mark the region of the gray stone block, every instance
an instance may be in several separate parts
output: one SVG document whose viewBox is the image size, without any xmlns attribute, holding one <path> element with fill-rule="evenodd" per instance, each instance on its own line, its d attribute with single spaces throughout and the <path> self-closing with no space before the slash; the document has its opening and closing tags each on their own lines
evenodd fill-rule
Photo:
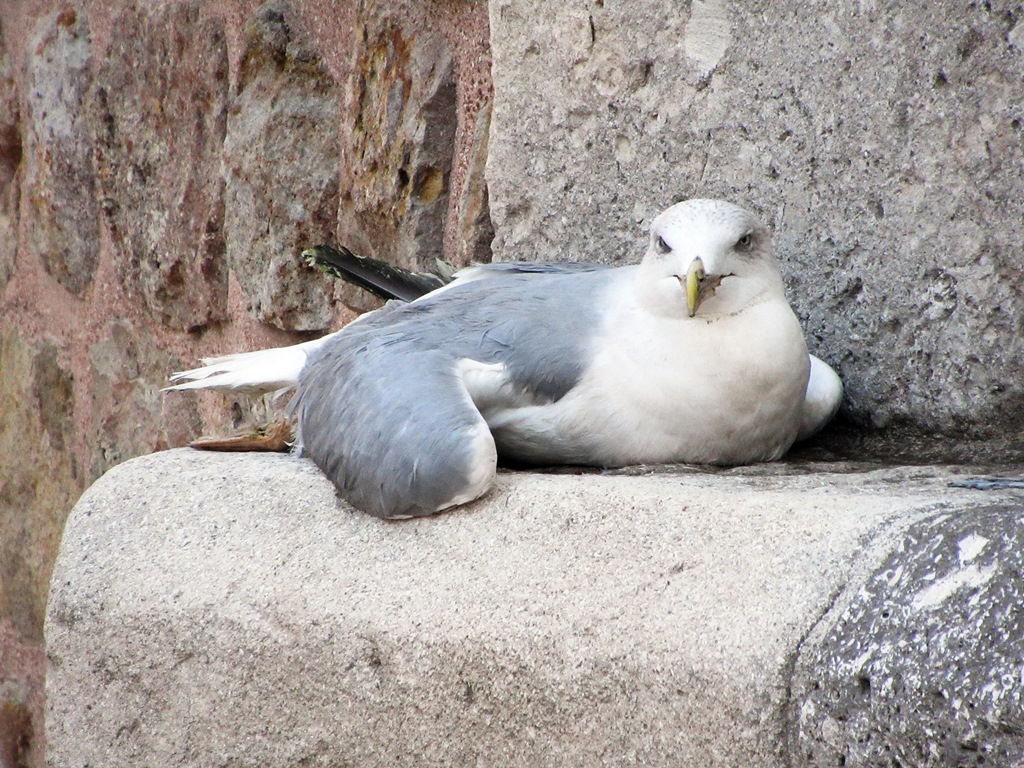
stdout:
<svg viewBox="0 0 1024 768">
<path fill-rule="evenodd" d="M 80 294 L 91 284 L 99 260 L 100 228 L 96 215 L 97 205 L 96 177 L 91 132 L 84 108 L 93 85 L 91 66 L 92 53 L 87 16 L 70 8 L 38 19 L 32 39 L 25 42 L 27 77 L 25 125 L 23 129 L 25 173 L 24 192 L 32 201 L 33 221 L 28 230 L 28 240 L 47 272 L 71 293 Z M 0 234 L 16 235 L 12 225 L 14 190 L 4 190 L 5 201 L 0 204 Z M 11 244 L 9 240 L 0 250 L 7 251 Z M 7 271 L 12 267 L 0 265 L 0 270 Z"/>
<path fill-rule="evenodd" d="M 301 256 L 302 250 L 335 239 L 338 202 L 339 152 L 339 90 L 316 50 L 294 30 L 292 9 L 286 3 L 274 2 L 263 5 L 245 29 L 245 42 L 237 85 L 231 99 L 224 150 L 226 177 L 226 221 L 227 259 L 240 284 L 249 310 L 257 319 L 287 330 L 322 330 L 331 326 L 333 281 L 307 266 Z"/>
<path fill-rule="evenodd" d="M 784 766 L 791 763 L 792 672 L 801 644 L 848 584 L 865 579 L 906 535 L 944 510 L 950 520 L 970 517 L 973 506 L 1013 499 L 1011 490 L 990 495 L 946 487 L 952 472 L 942 469 L 776 465 L 724 471 L 665 470 L 649 475 L 502 473 L 488 498 L 447 514 L 398 523 L 371 518 L 338 502 L 332 486 L 306 461 L 278 455 L 224 455 L 178 449 L 115 466 L 83 496 L 68 522 L 54 575 L 47 619 L 47 740 L 49 765 L 273 765 L 277 766 L 630 765 Z"/>
<path fill-rule="evenodd" d="M 977 508 L 960 514 L 938 513 L 910 526 L 892 551 L 863 584 L 855 584 L 844 607 L 825 618 L 813 639 L 802 648 L 795 672 L 794 707 L 798 714 L 797 747 L 800 765 L 817 766 L 1024 766 L 1024 493 L 1014 505 Z"/>
<path fill-rule="evenodd" d="M 451 175 L 459 115 L 454 63 L 445 35 L 420 23 L 410 12 L 386 2 L 369 2 L 359 7 L 352 68 L 347 86 L 347 118 L 353 126 L 342 133 L 341 159 L 347 172 L 342 179 L 338 217 L 338 239 L 358 253 L 416 270 L 435 269 L 436 259 L 444 257 L 444 232 L 449 213 Z M 340 293 L 344 302 L 360 312 L 376 304 L 360 292 L 349 290 Z M 461 236 L 471 243 L 475 238 L 473 222 L 463 222 Z"/>
<path fill-rule="evenodd" d="M 225 258 L 223 180 L 219 171 L 225 134 L 228 87 L 228 50 L 222 19 L 202 13 L 199 0 L 182 3 L 125 5 L 119 8 L 112 22 L 109 46 L 98 67 L 90 114 L 97 147 L 97 164 L 104 219 L 117 250 L 116 269 L 131 298 L 139 301 L 151 316 L 170 328 L 194 329 L 226 318 L 228 285 Z"/>
</svg>

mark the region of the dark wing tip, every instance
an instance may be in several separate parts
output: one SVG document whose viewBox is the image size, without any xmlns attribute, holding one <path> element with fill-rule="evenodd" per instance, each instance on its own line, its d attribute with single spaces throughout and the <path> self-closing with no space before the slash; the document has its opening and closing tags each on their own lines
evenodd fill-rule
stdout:
<svg viewBox="0 0 1024 768">
<path fill-rule="evenodd" d="M 316 268 L 327 274 L 358 286 L 384 300 L 397 299 L 405 301 L 411 301 L 447 283 L 445 279 L 433 274 L 416 272 L 391 265 L 383 261 L 358 255 L 343 246 L 323 244 L 302 251 L 302 256 L 309 266 Z"/>
</svg>

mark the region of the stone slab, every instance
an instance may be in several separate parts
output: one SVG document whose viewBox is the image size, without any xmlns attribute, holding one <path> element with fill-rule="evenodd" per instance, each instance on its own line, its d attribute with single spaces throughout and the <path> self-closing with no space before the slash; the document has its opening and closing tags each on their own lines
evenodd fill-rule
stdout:
<svg viewBox="0 0 1024 768">
<path fill-rule="evenodd" d="M 716 472 L 689 470 L 610 474 L 499 473 L 496 489 L 481 501 L 439 516 L 396 523 L 371 518 L 344 505 L 311 462 L 280 455 L 199 453 L 185 449 L 138 458 L 115 467 L 84 494 L 68 521 L 53 579 L 47 619 L 47 737 L 49 765 L 183 765 L 440 766 L 629 765 L 788 766 L 794 728 L 792 677 L 802 643 L 843 595 L 868 579 L 909 528 L 940 513 L 953 517 L 985 504 L 1012 502 L 1013 492 L 985 493 L 947 488 L 952 469 L 784 464 Z"/>
<path fill-rule="evenodd" d="M 837 607 L 802 648 L 793 684 L 797 756 L 794 766 L 909 766 L 1024 765 L 1024 523 L 1024 497 L 1022 493 L 1014 504 L 989 506 L 951 514 L 939 513 L 913 523 L 885 559 L 841 608 Z"/>
</svg>

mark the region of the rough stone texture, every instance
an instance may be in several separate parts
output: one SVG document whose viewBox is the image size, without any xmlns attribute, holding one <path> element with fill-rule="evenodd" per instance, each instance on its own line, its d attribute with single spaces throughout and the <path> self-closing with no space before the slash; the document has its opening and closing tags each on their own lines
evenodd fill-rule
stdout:
<svg viewBox="0 0 1024 768">
<path fill-rule="evenodd" d="M 454 60 L 457 96 L 457 127 L 450 184 L 450 208 L 445 232 L 444 251 L 448 260 L 458 265 L 491 261 L 491 243 L 494 233 L 490 218 L 487 186 L 484 171 L 487 157 L 492 95 L 490 40 L 487 2 L 465 2 L 422 6 L 438 15 L 426 24 L 445 35 Z"/>
<path fill-rule="evenodd" d="M 538 0 L 491 0 L 495 101 L 487 171 L 495 229 L 494 258 L 637 260 L 643 251 L 643 221 L 674 201 L 693 196 L 722 196 L 756 210 L 773 228 L 785 275 L 812 350 L 837 366 L 847 386 L 846 412 L 859 423 L 878 427 L 903 422 L 956 435 L 1017 436 L 1024 425 L 1024 251 L 1011 223 L 1024 220 L 1024 52 L 1021 7 L 1009 2 L 914 5 L 882 0 L 826 9 L 797 2 L 740 4 L 719 0 L 696 0 L 687 8 L 652 0 L 628 3 L 545 3 Z"/>
<path fill-rule="evenodd" d="M 457 119 L 457 103 L 453 64 L 445 38 L 427 28 L 413 26 L 385 3 L 372 0 L 361 7 L 358 21 L 362 44 L 357 43 L 348 89 L 348 113 L 354 116 L 354 126 L 342 134 L 342 164 L 349 172 L 342 181 L 338 231 L 338 238 L 358 253 L 419 270 L 434 268 L 436 258 L 443 258 L 444 230 L 449 204 L 449 187 Z M 367 298 L 346 290 L 342 299 L 358 310 L 368 308 Z"/>
<path fill-rule="evenodd" d="M 1020 524 L 1024 498 L 1021 494 L 1016 504 L 973 510 L 968 514 L 938 514 L 911 526 L 896 548 L 865 582 L 846 588 L 852 598 L 836 617 L 827 617 L 816 639 L 802 649 L 795 673 L 794 709 L 798 716 L 796 747 L 800 766 L 1015 766 L 1024 764 L 1024 574 L 1024 527 Z"/>
<path fill-rule="evenodd" d="M 5 619 L 0 619 L 0 768 L 21 768 L 43 764 L 42 736 L 44 732 L 43 709 L 43 674 L 45 666 L 44 652 L 41 643 L 28 643 Z"/>
<path fill-rule="evenodd" d="M 1019 419 L 1021 254 L 1013 225 L 1021 219 L 1020 122 L 1024 22 L 1018 5 L 867 2 L 826 9 L 789 2 L 655 4 L 492 2 L 493 36 L 483 2 L 291 0 L 287 20 L 341 87 L 340 142 L 354 166 L 339 234 L 365 253 L 430 265 L 437 222 L 444 221 L 444 253 L 455 262 L 489 258 L 489 196 L 498 226 L 499 256 L 638 257 L 644 218 L 676 198 L 699 193 L 726 196 L 758 210 L 775 229 L 788 280 L 815 349 L 841 368 L 850 394 L 847 410 L 861 424 L 948 429 L 942 440 L 899 440 L 915 460 L 935 446 L 971 461 L 974 448 L 964 437 L 1002 431 L 1024 457 Z M 23 647 L 38 650 L 41 602 L 66 510 L 90 475 L 134 453 L 195 437 L 197 409 L 207 432 L 247 421 L 255 407 L 213 396 L 164 402 L 154 393 L 164 371 L 203 356 L 299 340 L 247 315 L 252 286 L 225 277 L 230 235 L 218 231 L 229 83 L 241 83 L 248 24 L 262 0 L 191 0 L 187 2 L 0 0 L 0 30 L 9 63 L 0 62 L 0 408 L 0 616 Z M 423 167 L 422 139 L 447 175 L 447 211 L 410 205 L 397 223 L 389 199 L 400 168 Z M 17 677 L 21 707 L 39 707 L 41 675 L 21 675 L 21 657 L 0 637 L 0 686 Z M 395 146 L 412 147 L 409 157 L 350 131 L 390 126 L 387 97 L 395 84 L 402 102 Z M 492 38 L 500 99 L 488 134 Z M 849 455 L 866 456 L 877 448 L 854 423 Z M 387 62 L 390 30 L 410 55 Z M 262 68 L 238 98 L 265 94 Z M 53 413 L 42 415 L 39 394 L 51 387 Z M 425 220 L 427 236 L 408 245 Z M 441 128 L 454 130 L 450 152 Z M 479 175 L 486 160 L 492 187 Z M 41 764 L 41 742 L 29 761 Z M 102 173 L 102 194 L 90 185 Z"/>
<path fill-rule="evenodd" d="M 69 9 L 41 17 L 28 47 L 28 86 L 26 90 L 26 123 L 24 137 L 26 168 L 25 192 L 31 201 L 33 222 L 29 230 L 30 241 L 48 273 L 69 291 L 78 295 L 91 283 L 99 258 L 100 228 L 96 215 L 97 203 L 93 151 L 84 107 L 92 84 L 90 39 L 86 14 Z M 8 199 L 0 206 L 11 210 Z M 9 199 L 11 190 L 0 190 Z M 12 228 L 9 220 L 5 226 L 9 234 Z"/>
<path fill-rule="evenodd" d="M 167 385 L 167 372 L 183 368 L 182 361 L 174 355 L 154 346 L 149 339 L 140 336 L 125 322 L 113 321 L 108 326 L 103 339 L 89 347 L 90 400 L 93 404 L 94 421 L 88 426 L 88 443 L 92 449 L 90 477 L 98 477 L 109 468 L 131 457 L 184 444 L 202 429 L 195 399 L 167 396 L 159 390 Z"/>
<path fill-rule="evenodd" d="M 226 234 L 228 262 L 240 281 L 250 311 L 257 319 L 291 331 L 326 329 L 334 318 L 329 299 L 333 292 L 333 281 L 308 267 L 300 256 L 302 249 L 334 240 L 338 205 L 339 91 L 319 56 L 306 40 L 299 38 L 289 24 L 290 6 L 276 1 L 262 7 L 246 30 L 246 42 L 236 90 L 231 101 L 224 152 L 227 172 Z"/>
<path fill-rule="evenodd" d="M 63 450 L 73 437 L 72 376 L 59 357 L 60 351 L 52 340 L 33 345 L 25 343 L 16 330 L 0 327 L 0 768 L 19 768 L 42 765 L 43 703 L 43 621 L 51 569 L 68 509 L 80 493 L 82 482 Z"/>
<path fill-rule="evenodd" d="M 777 465 L 722 472 L 668 472 L 648 477 L 501 473 L 492 495 L 459 511 L 397 524 L 369 517 L 339 503 L 329 482 L 308 462 L 281 455 L 221 455 L 179 450 L 133 460 L 113 469 L 84 495 L 68 524 L 54 576 L 47 623 L 49 760 L 52 765 L 417 765 L 628 765 L 787 766 L 790 678 L 795 650 L 852 575 L 877 565 L 908 525 L 942 508 L 953 518 L 971 518 L 971 506 L 1011 497 L 948 489 L 950 470 L 854 468 L 845 474 L 818 467 Z"/>
<path fill-rule="evenodd" d="M 461 188 L 457 206 L 454 227 L 457 233 L 457 247 L 455 252 L 454 263 L 460 266 L 476 263 L 488 263 L 492 261 L 491 244 L 494 238 L 494 229 L 491 220 L 485 171 L 488 152 L 488 142 L 490 130 L 490 103 L 477 114 L 477 121 L 470 153 L 470 160 L 466 179 Z"/>
<path fill-rule="evenodd" d="M 3 458 L 3 470 L 0 474 L 0 619 L 9 617 L 16 629 L 31 640 L 41 641 L 50 569 L 68 510 L 84 484 L 72 455 L 72 462 L 64 461 L 66 447 L 73 437 L 72 376 L 60 359 L 60 349 L 50 340 L 29 346 L 14 329 L 0 333 L 0 454 Z"/>
<path fill-rule="evenodd" d="M 22 143 L 17 96 L 11 62 L 5 43 L 3 28 L 0 24 L 0 290 L 1 292 L 13 273 L 17 244 L 17 218 L 20 187 L 17 178 L 22 156 Z"/>
<path fill-rule="evenodd" d="M 8 690 L 0 690 L 0 764 L 3 768 L 25 765 L 30 749 L 32 731 L 30 714 L 27 706 L 8 696 Z"/>
<path fill-rule="evenodd" d="M 223 230 L 223 180 L 220 173 L 221 151 L 225 135 L 228 71 L 227 47 L 222 23 L 201 13 L 198 1 L 121 9 L 114 20 L 110 46 L 99 69 L 92 113 L 98 144 L 98 166 L 105 217 L 118 250 L 118 271 L 132 297 L 143 304 L 154 318 L 172 328 L 195 328 L 226 318 L 227 284 Z"/>
<path fill-rule="evenodd" d="M 454 149 L 444 150 L 448 202 L 428 211 L 431 222 L 443 222 L 446 254 L 458 261 L 463 236 L 474 254 L 488 238 L 473 227 L 486 224 L 486 186 L 478 174 L 488 138 L 475 115 L 486 112 L 490 90 L 486 3 L 383 0 L 378 6 L 329 0 L 291 0 L 284 13 L 289 39 L 275 80 L 273 29 L 263 48 L 245 29 L 258 16 L 262 0 L 97 0 L 83 3 L 42 0 L 0 0 L 0 768 L 43 765 L 42 615 L 50 572 L 67 512 L 85 484 L 114 463 L 153 450 L 254 423 L 267 413 L 267 402 L 207 394 L 188 398 L 159 396 L 166 373 L 214 354 L 293 343 L 308 337 L 274 327 L 310 328 L 351 318 L 338 300 L 325 300 L 314 273 L 291 269 L 292 247 L 335 238 L 339 202 L 331 187 L 340 168 L 340 138 L 357 122 L 349 94 L 366 26 L 377 38 L 386 24 L 396 23 L 417 53 L 403 66 L 414 99 L 431 98 L 437 60 L 424 53 L 423 36 L 441 51 L 455 102 L 424 114 L 432 121 L 420 136 L 419 102 L 403 118 L 414 128 L 409 163 L 420 156 L 417 141 L 439 146 L 431 131 L 452 130 Z M 409 206 L 410 221 L 388 225 L 410 234 L 422 226 L 422 209 Z M 224 206 L 229 182 L 234 185 L 231 223 Z M 266 322 L 252 318 L 247 305 L 260 302 Z M 321 131 L 294 131 L 314 116 Z M 295 112 L 318 105 L 323 114 L 298 117 Z M 253 203 L 241 198 L 247 183 Z M 229 119 L 237 136 L 226 137 Z"/>
</svg>

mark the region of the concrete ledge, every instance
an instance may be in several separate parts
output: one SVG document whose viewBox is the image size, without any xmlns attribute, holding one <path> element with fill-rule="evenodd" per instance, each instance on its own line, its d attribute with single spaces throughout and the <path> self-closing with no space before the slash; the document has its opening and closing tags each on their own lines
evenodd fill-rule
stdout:
<svg viewBox="0 0 1024 768">
<path fill-rule="evenodd" d="M 47 740 L 50 765 L 453 766 L 661 765 L 740 766 L 835 765 L 863 737 L 885 742 L 869 702 L 885 688 L 885 654 L 840 661 L 873 605 L 862 588 L 878 591 L 881 572 L 912 596 L 941 583 L 924 609 L 907 598 L 904 614 L 987 600 L 986 616 L 1020 615 L 1020 495 L 949 489 L 950 468 L 900 468 L 842 472 L 783 465 L 714 473 L 688 471 L 645 476 L 501 474 L 495 492 L 466 509 L 396 524 L 357 513 L 337 500 L 329 483 L 308 462 L 278 455 L 228 455 L 176 450 L 136 459 L 111 470 L 82 497 L 68 521 L 53 578 L 47 621 Z M 967 721 L 957 708 L 934 705 L 932 732 L 902 732 L 904 743 L 942 751 L 941 733 Z M 931 574 L 918 568 L 904 585 L 893 574 L 903 556 L 935 555 Z M 1022 648 L 1020 624 L 1012 636 L 989 632 L 984 641 L 1001 648 L 996 667 Z M 868 703 L 851 729 L 831 707 L 851 692 Z M 903 648 L 896 621 L 880 623 L 896 633 L 870 632 L 877 649 Z M 1020 675 L 998 681 L 1001 705 L 1021 700 Z M 949 525 L 956 531 L 944 555 L 926 545 Z M 935 650 L 922 663 L 936 668 L 953 654 Z M 1006 756 L 1023 738 L 1019 729 L 1003 745 Z M 970 529 L 982 517 L 991 536 Z M 979 700 L 975 720 L 993 710 Z"/>
</svg>

